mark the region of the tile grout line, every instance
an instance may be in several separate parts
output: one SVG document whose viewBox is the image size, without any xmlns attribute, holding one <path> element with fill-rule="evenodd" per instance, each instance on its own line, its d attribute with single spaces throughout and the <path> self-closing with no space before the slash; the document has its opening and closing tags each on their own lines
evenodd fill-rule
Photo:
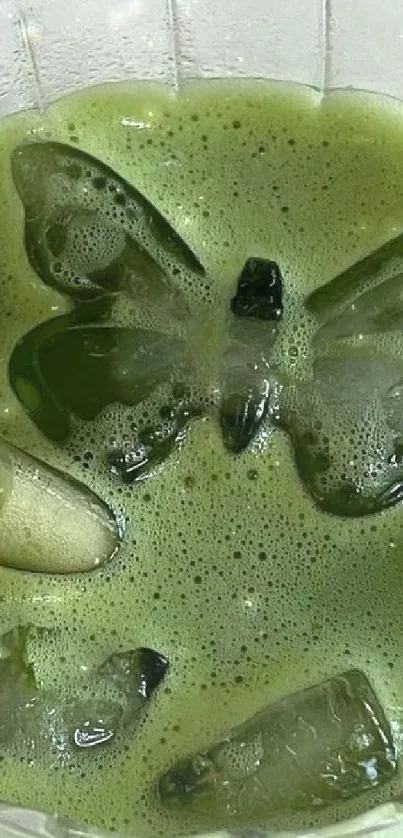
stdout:
<svg viewBox="0 0 403 838">
<path fill-rule="evenodd" d="M 332 0 L 323 0 L 322 14 L 323 28 L 323 62 L 322 73 L 321 90 L 322 96 L 328 92 L 331 82 L 332 60 L 332 41 L 331 37 L 332 33 L 331 29 L 332 17 L 332 8 L 331 6 Z"/>
<path fill-rule="evenodd" d="M 180 59 L 181 53 L 179 33 L 177 9 L 177 0 L 166 0 L 167 21 L 169 29 L 171 45 L 171 56 L 173 64 L 173 68 L 172 85 L 175 92 L 179 92 L 180 82 Z"/>
<path fill-rule="evenodd" d="M 35 52 L 29 31 L 29 25 L 24 11 L 21 8 L 18 12 L 17 23 L 20 39 L 23 49 L 33 76 L 35 90 L 36 100 L 35 104 L 41 113 L 44 111 L 44 104 L 41 85 L 40 75 L 35 55 Z"/>
</svg>

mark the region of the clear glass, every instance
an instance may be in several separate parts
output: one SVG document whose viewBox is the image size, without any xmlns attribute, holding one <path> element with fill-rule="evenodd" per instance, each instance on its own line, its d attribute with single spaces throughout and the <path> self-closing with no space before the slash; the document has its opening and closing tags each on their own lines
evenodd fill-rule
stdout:
<svg viewBox="0 0 403 838">
<path fill-rule="evenodd" d="M 188 80 L 196 78 L 229 77 L 256 77 L 292 81 L 313 86 L 325 95 L 333 89 L 351 87 L 403 98 L 403 2 L 384 0 L 381 5 L 375 0 L 69 0 L 65 3 L 54 0 L 0 0 L 0 118 L 24 109 L 35 107 L 41 110 L 60 96 L 93 84 L 139 79 L 158 81 L 177 91 Z M 397 800 L 341 825 L 299 833 L 306 838 L 403 838 L 403 805 Z M 0 806 L 0 835 L 4 838 L 47 838 L 78 838 L 85 835 L 105 837 L 105 833 L 85 831 L 47 815 L 4 805 Z M 216 838 L 225 838 L 229 833 L 217 833 Z M 293 838 L 282 834 L 275 838 Z"/>
</svg>

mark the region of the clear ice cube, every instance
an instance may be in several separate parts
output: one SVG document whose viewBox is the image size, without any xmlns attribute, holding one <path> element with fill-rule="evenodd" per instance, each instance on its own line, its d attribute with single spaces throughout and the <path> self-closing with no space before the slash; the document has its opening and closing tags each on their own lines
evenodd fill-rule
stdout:
<svg viewBox="0 0 403 838">
<path fill-rule="evenodd" d="M 403 234 L 389 241 L 357 262 L 325 284 L 316 289 L 308 298 L 306 302 L 307 309 L 318 319 L 319 323 L 324 323 L 334 318 L 358 297 L 368 290 L 373 289 L 376 297 L 376 287 L 386 280 L 397 277 L 402 274 L 403 264 Z"/>
<path fill-rule="evenodd" d="M 342 516 L 362 516 L 376 513 L 395 505 L 403 498 L 402 422 L 399 423 L 399 399 L 393 404 L 390 394 L 402 377 L 402 362 L 363 350 L 347 348 L 337 357 L 317 357 L 314 363 L 312 379 L 283 390 L 280 411 L 280 423 L 290 436 L 294 449 L 296 465 L 301 478 L 316 504 L 325 511 Z"/>
<path fill-rule="evenodd" d="M 74 761 L 82 753 L 108 744 L 119 735 L 131 735 L 143 716 L 152 697 L 165 676 L 168 668 L 168 661 L 163 655 L 151 649 L 141 648 L 113 654 L 98 668 L 81 674 L 76 680 L 73 689 L 67 682 L 63 694 L 50 691 L 37 682 L 28 656 L 29 640 L 38 631 L 29 627 L 17 627 L 0 638 L 0 752 L 11 751 L 23 758 L 27 757 L 66 762 Z"/>
<path fill-rule="evenodd" d="M 107 166 L 89 155 L 75 148 L 55 142 L 31 142 L 17 147 L 12 154 L 12 176 L 25 210 L 25 244 L 30 263 L 42 280 L 76 299 L 84 299 L 123 290 L 141 300 L 161 297 L 167 306 L 171 297 L 178 306 L 180 284 L 183 288 L 193 284 L 196 290 L 202 286 L 205 293 L 208 282 L 204 269 L 193 252 L 151 202 Z"/>
<path fill-rule="evenodd" d="M 113 557 L 118 549 L 123 532 L 122 522 L 100 498 L 79 482 L 0 439 L 0 455 L 3 462 L 8 462 L 8 473 L 10 486 L 6 499 L 0 508 L 0 564 L 25 571 L 61 574 L 88 571 L 100 566 Z"/>
<path fill-rule="evenodd" d="M 219 418 L 224 444 L 231 453 L 238 454 L 246 448 L 255 436 L 269 411 L 271 398 L 274 394 L 275 390 L 270 362 L 270 351 L 275 341 L 276 329 L 275 324 L 252 318 L 240 319 L 234 317 L 231 321 L 228 341 L 223 358 L 221 372 L 221 400 L 219 408 Z"/>
<path fill-rule="evenodd" d="M 279 812 L 312 810 L 349 799 L 388 780 L 396 771 L 396 755 L 389 724 L 371 686 L 363 673 L 353 670 L 312 687 L 284 697 L 229 733 L 228 737 L 206 751 L 184 760 L 171 768 L 159 781 L 158 788 L 161 801 L 167 807 L 187 805 L 203 815 L 203 825 L 207 814 L 211 828 L 229 825 L 234 822 L 251 826 Z"/>
<path fill-rule="evenodd" d="M 180 338 L 145 329 L 120 327 L 101 322 L 94 324 L 77 322 L 74 314 L 53 319 L 36 327 L 22 338 L 15 347 L 9 361 L 9 380 L 17 396 L 37 426 L 50 438 L 60 442 L 68 437 L 70 430 L 69 413 L 86 420 L 94 419 L 101 410 L 109 404 L 118 403 L 134 406 L 148 397 L 159 384 L 166 380 L 176 363 L 183 359 L 185 352 L 184 341 Z"/>
<path fill-rule="evenodd" d="M 0 749 L 22 734 L 31 723 L 35 724 L 37 720 L 37 711 L 38 693 L 33 670 L 26 657 L 26 641 L 28 629 L 21 627 L 16 627 L 1 637 L 0 648 Z"/>
<path fill-rule="evenodd" d="M 360 335 L 380 334 L 391 331 L 401 330 L 403 325 L 403 273 L 399 273 L 355 298 L 339 315 L 328 321 L 318 330 L 315 337 L 315 341 L 334 340 Z"/>
</svg>

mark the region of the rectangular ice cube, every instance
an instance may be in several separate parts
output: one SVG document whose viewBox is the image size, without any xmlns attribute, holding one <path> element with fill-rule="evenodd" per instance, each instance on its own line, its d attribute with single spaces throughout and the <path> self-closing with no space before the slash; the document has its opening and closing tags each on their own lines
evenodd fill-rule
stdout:
<svg viewBox="0 0 403 838">
<path fill-rule="evenodd" d="M 346 800 L 378 785 L 392 776 L 396 768 L 396 756 L 390 728 L 383 711 L 365 675 L 359 671 L 353 670 L 314 686 L 285 697 L 230 732 L 229 736 L 207 752 L 198 754 L 176 765 L 163 776 L 158 786 L 162 803 L 167 806 L 187 802 L 210 817 L 212 827 L 225 826 L 235 814 L 238 821 L 252 825 L 277 812 L 310 810 Z"/>
</svg>

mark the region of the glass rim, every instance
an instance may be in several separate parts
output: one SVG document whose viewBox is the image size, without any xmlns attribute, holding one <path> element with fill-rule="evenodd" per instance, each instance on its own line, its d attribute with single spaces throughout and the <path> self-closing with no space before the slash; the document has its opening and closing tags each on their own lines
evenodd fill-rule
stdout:
<svg viewBox="0 0 403 838">
<path fill-rule="evenodd" d="M 361 815 L 333 825 L 296 830 L 257 829 L 253 828 L 239 829 L 234 824 L 234 831 L 226 829 L 195 834 L 185 838 L 403 838 L 403 797 L 378 806 Z M 23 808 L 0 802 L 0 838 L 119 838 L 119 834 L 89 827 L 80 827 L 67 819 L 35 810 Z M 144 838 L 140 833 L 129 833 L 129 838 Z"/>
</svg>

